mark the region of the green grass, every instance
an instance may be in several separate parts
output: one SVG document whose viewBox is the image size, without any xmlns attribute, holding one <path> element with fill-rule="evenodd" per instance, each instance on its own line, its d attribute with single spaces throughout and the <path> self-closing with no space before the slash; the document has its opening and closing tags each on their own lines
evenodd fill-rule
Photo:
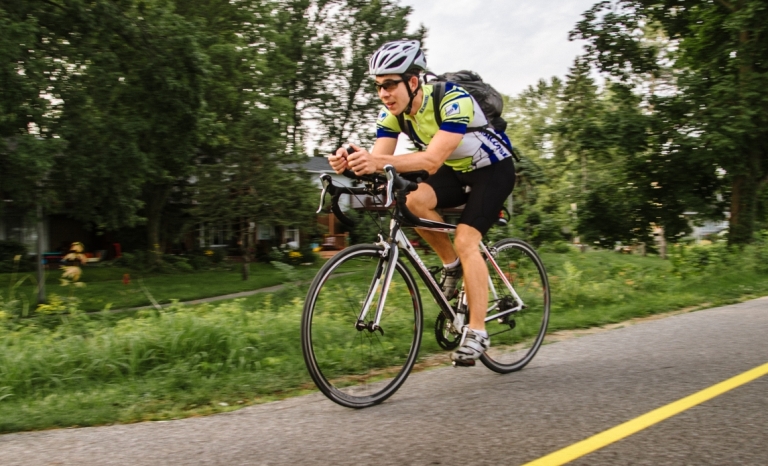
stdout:
<svg viewBox="0 0 768 466">
<path fill-rule="evenodd" d="M 250 263 L 250 280 L 242 281 L 239 268 L 200 271 L 187 273 L 163 274 L 143 274 L 121 267 L 84 267 L 81 280 L 86 286 L 75 289 L 60 286 L 61 270 L 51 270 L 46 272 L 46 291 L 49 296 L 55 294 L 66 296 L 73 292 L 80 301 L 80 309 L 87 311 L 103 310 L 108 305 L 113 309 L 119 309 L 149 305 L 151 302 L 140 284 L 160 303 L 169 303 L 175 300 L 184 301 L 259 289 L 280 284 L 286 281 L 285 275 L 268 263 Z M 34 304 L 36 296 L 36 284 L 33 273 L 21 273 L 16 275 L 16 280 L 25 279 L 15 292 L 18 297 Z M 0 294 L 8 295 L 8 288 L 13 282 L 13 274 L 0 274 Z M 301 274 L 311 276 L 318 267 L 298 267 Z M 123 274 L 130 274 L 130 285 L 123 284 Z"/>
<path fill-rule="evenodd" d="M 173 306 L 167 310 L 51 316 L 17 320 L 6 318 L 0 325 L 0 432 L 177 418 L 230 410 L 241 406 L 304 393 L 314 388 L 302 361 L 299 332 L 305 285 L 289 285 L 280 292 L 202 306 Z M 626 256 L 608 252 L 555 254 L 542 255 L 551 279 L 553 304 L 550 331 L 589 327 L 707 303 L 712 306 L 768 294 L 768 275 L 757 258 L 762 256 L 752 249 L 724 256 L 703 266 L 681 260 L 663 261 L 655 257 Z M 437 309 L 421 284 L 425 316 L 421 357 L 440 352 L 432 332 Z M 197 284 L 220 280 L 204 272 Z M 111 282 L 106 275 L 101 283 L 93 279 L 86 290 Z M 155 276 L 144 280 L 157 279 L 159 283 L 174 277 Z M 181 276 L 190 281 L 197 273 Z"/>
</svg>

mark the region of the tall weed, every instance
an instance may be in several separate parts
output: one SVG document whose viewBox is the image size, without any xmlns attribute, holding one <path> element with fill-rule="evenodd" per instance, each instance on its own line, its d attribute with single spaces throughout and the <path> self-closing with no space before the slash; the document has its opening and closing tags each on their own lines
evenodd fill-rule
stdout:
<svg viewBox="0 0 768 466">
<path fill-rule="evenodd" d="M 81 313 L 70 315 L 53 329 L 43 328 L 33 323 L 13 329 L 6 326 L 0 337 L 0 386 L 6 391 L 0 395 L 21 396 L 50 393 L 63 388 L 95 383 L 112 383 L 150 376 L 168 377 L 182 384 L 197 377 L 214 377 L 220 374 L 248 371 L 275 372 L 284 371 L 283 362 L 300 360 L 300 350 L 295 343 L 301 312 L 301 303 L 297 301 L 285 304 L 276 309 L 268 302 L 255 310 L 246 309 L 238 302 L 192 308 L 177 305 L 161 311 L 144 311 L 134 318 L 123 319 L 111 326 L 102 324 L 100 317 Z M 295 367 L 286 373 L 298 373 Z"/>
<path fill-rule="evenodd" d="M 679 244 L 672 248 L 672 252 L 669 256 L 672 264 L 674 273 L 684 278 L 695 276 L 700 276 L 718 269 L 732 265 L 737 261 L 740 255 L 737 251 L 731 250 L 725 241 L 711 244 L 689 245 Z"/>
</svg>

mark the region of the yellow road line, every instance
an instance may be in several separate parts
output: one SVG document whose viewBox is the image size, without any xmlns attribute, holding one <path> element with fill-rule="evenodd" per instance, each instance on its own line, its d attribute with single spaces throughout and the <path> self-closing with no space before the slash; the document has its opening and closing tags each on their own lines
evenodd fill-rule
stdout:
<svg viewBox="0 0 768 466">
<path fill-rule="evenodd" d="M 602 448 L 686 410 L 767 374 L 768 374 L 768 363 L 762 365 L 684 398 L 659 408 L 572 445 L 526 464 L 523 466 L 555 466 L 562 465 Z"/>
</svg>

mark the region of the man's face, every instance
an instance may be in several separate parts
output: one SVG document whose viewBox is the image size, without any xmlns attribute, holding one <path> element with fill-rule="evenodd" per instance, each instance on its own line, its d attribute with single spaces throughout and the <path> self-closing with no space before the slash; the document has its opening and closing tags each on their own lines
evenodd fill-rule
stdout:
<svg viewBox="0 0 768 466">
<path fill-rule="evenodd" d="M 401 114 L 405 109 L 409 101 L 409 97 L 406 86 L 408 83 L 404 82 L 401 76 L 396 74 L 386 75 L 376 76 L 375 80 L 377 87 L 378 94 L 381 100 L 390 112 L 395 115 Z"/>
</svg>

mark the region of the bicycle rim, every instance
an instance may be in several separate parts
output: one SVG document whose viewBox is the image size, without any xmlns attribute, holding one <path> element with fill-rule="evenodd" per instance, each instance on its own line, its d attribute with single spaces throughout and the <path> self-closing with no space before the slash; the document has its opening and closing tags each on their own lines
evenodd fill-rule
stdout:
<svg viewBox="0 0 768 466">
<path fill-rule="evenodd" d="M 310 287 L 305 303 L 302 324 L 302 345 L 305 362 L 316 385 L 331 400 L 341 405 L 354 408 L 362 408 L 382 402 L 394 393 L 406 379 L 415 362 L 420 344 L 422 331 L 422 310 L 417 287 L 412 275 L 402 262 L 398 261 L 386 299 L 380 323 L 383 332 L 358 329 L 354 326 L 378 268 L 381 277 L 387 261 L 381 259 L 382 248 L 371 245 L 359 245 L 348 248 L 328 261 L 318 273 Z M 382 282 L 376 286 L 365 324 L 373 321 L 381 293 Z"/>
<path fill-rule="evenodd" d="M 511 284 L 525 305 L 523 309 L 504 317 L 486 321 L 486 329 L 491 337 L 491 347 L 480 359 L 491 370 L 501 373 L 508 373 L 522 369 L 532 360 L 542 343 L 547 329 L 550 310 L 550 292 L 546 272 L 540 259 L 532 247 L 523 241 L 510 239 L 498 241 L 492 248 L 496 251 L 494 258 L 502 273 Z M 491 295 L 491 306 L 500 301 L 500 309 L 489 312 L 493 315 L 516 304 L 498 272 L 488 262 L 490 276 L 500 299 L 495 301 Z"/>
</svg>

